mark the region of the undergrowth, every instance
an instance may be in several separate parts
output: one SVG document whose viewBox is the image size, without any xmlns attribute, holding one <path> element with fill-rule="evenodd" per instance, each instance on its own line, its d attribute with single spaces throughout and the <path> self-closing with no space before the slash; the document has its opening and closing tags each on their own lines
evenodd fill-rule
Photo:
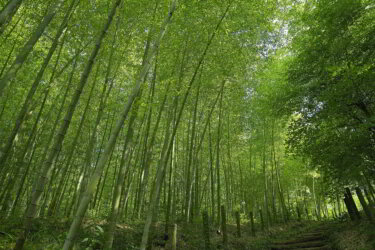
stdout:
<svg viewBox="0 0 375 250">
<path fill-rule="evenodd" d="M 277 224 L 262 232 L 258 223 L 256 226 L 256 237 L 252 237 L 250 225 L 245 221 L 241 227 L 242 236 L 239 238 L 236 234 L 237 230 L 235 224 L 230 223 L 227 225 L 228 237 L 228 249 L 252 249 L 256 250 L 269 249 L 272 240 L 293 238 L 322 224 L 329 225 L 331 234 L 330 238 L 333 242 L 336 249 L 346 249 L 350 250 L 361 249 L 366 250 L 375 249 L 375 229 L 374 225 L 367 222 L 363 222 L 354 224 L 350 222 L 342 222 L 338 223 L 305 221 L 301 222 L 296 221 L 285 224 Z M 64 218 L 49 218 L 47 219 L 36 219 L 25 245 L 25 250 L 39 250 L 43 249 L 50 250 L 61 249 L 70 226 L 72 220 Z M 91 218 L 84 221 L 78 240 L 76 241 L 75 250 L 88 250 L 101 249 L 107 224 L 105 220 L 93 219 Z M 117 224 L 113 246 L 113 250 L 128 249 L 138 249 L 142 237 L 143 225 L 142 221 L 135 221 L 128 224 Z M 186 224 L 182 222 L 178 224 L 177 243 L 177 249 L 191 250 L 200 249 L 204 249 L 203 229 L 202 222 L 198 221 L 194 223 Z M 22 227 L 22 219 L 15 217 L 0 222 L 0 250 L 8 250 L 13 248 L 17 237 Z M 170 232 L 168 235 L 169 240 L 165 242 L 164 223 L 155 223 L 150 238 L 150 244 L 149 249 L 171 249 L 170 243 L 172 237 Z M 210 238 L 212 249 L 224 249 L 222 235 L 218 231 L 218 227 L 210 225 Z"/>
<path fill-rule="evenodd" d="M 365 220 L 360 221 L 362 222 L 351 222 L 341 223 L 337 225 L 336 230 L 334 230 L 331 237 L 333 241 L 335 247 L 340 250 L 375 250 L 375 225 Z"/>
</svg>

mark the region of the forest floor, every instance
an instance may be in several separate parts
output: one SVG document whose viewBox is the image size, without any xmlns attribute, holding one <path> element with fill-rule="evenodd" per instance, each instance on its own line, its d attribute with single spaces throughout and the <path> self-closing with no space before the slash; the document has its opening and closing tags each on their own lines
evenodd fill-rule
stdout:
<svg viewBox="0 0 375 250">
<path fill-rule="evenodd" d="M 347 221 L 325 221 L 321 222 L 311 221 L 294 221 L 286 224 L 275 225 L 265 232 L 256 231 L 256 237 L 252 237 L 250 226 L 245 223 L 241 228 L 241 237 L 237 237 L 237 230 L 235 224 L 228 224 L 228 249 L 323 249 L 352 250 L 360 249 L 367 250 L 375 250 L 375 226 L 366 221 L 355 223 Z M 39 219 L 35 222 L 24 249 L 28 250 L 55 249 L 61 249 L 71 221 L 64 219 Z M 101 249 L 101 244 L 106 226 L 105 220 L 87 219 L 82 228 L 80 237 L 75 249 Z M 115 239 L 112 249 L 138 249 L 140 240 L 142 236 L 143 223 L 139 222 L 131 224 L 117 224 Z M 201 223 L 198 222 L 186 225 L 178 225 L 177 249 L 192 250 L 205 248 Z M 12 249 L 16 238 L 21 228 L 21 222 L 18 217 L 4 221 L 0 220 L 0 250 Z M 150 237 L 152 244 L 151 249 L 171 249 L 169 241 L 164 241 L 164 223 L 155 223 L 153 233 Z M 210 227 L 210 240 L 212 249 L 223 249 L 222 235 L 217 233 L 217 228 Z"/>
</svg>

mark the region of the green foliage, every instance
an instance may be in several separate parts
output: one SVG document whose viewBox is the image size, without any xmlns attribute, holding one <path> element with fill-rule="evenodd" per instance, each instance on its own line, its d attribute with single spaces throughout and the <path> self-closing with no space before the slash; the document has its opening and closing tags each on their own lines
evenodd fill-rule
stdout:
<svg viewBox="0 0 375 250">
<path fill-rule="evenodd" d="M 313 211 L 327 202 L 334 203 L 344 185 L 360 183 L 363 175 L 374 178 L 375 154 L 375 8 L 371 0 L 323 0 L 301 1 L 288 0 L 192 1 L 180 1 L 156 55 L 150 62 L 152 66 L 144 80 L 138 111 L 133 106 L 130 112 L 136 115 L 132 139 L 124 151 L 129 119 L 125 123 L 107 163 L 86 214 L 86 218 L 107 219 L 112 207 L 112 198 L 121 163 L 126 170 L 117 221 L 137 224 L 129 240 L 116 233 L 115 242 L 127 249 L 136 248 L 141 240 L 142 223 L 148 208 L 165 137 L 169 136 L 185 94 L 204 50 L 221 16 L 229 5 L 229 10 L 209 48 L 192 86 L 173 145 L 173 176 L 169 184 L 169 170 L 164 177 L 157 218 L 161 221 L 171 215 L 170 221 L 183 222 L 186 212 L 186 196 L 191 194 L 192 221 L 194 226 L 186 228 L 187 239 L 180 236 L 181 248 L 197 249 L 203 245 L 199 229 L 202 222 L 197 212 L 204 208 L 211 212 L 215 210 L 217 193 L 211 194 L 211 184 L 217 192 L 217 176 L 221 182 L 221 200 L 229 214 L 240 210 L 242 223 L 247 223 L 248 211 L 254 211 L 255 221 L 259 221 L 258 208 L 264 209 L 266 197 L 275 224 L 281 220 L 284 208 L 295 218 L 295 207 L 300 206 Z M 127 0 L 122 3 L 104 39 L 62 145 L 59 149 L 40 204 L 46 212 L 40 217 L 52 218 L 47 213 L 53 200 L 58 201 L 53 215 L 72 217 L 85 173 L 89 176 L 93 172 L 144 63 L 146 44 L 152 46 L 170 6 L 169 0 Z M 48 65 L 4 166 L 0 166 L 0 184 L 5 187 L 0 193 L 0 209 L 7 210 L 16 195 L 20 194 L 13 216 L 24 212 L 51 145 L 64 116 L 100 31 L 107 18 L 112 1 L 79 1 L 56 51 Z M 22 66 L 15 79 L 0 97 L 0 155 L 16 121 L 17 116 L 71 1 L 65 1 Z M 54 1 L 27 1 L 21 7 L 0 37 L 0 72 L 6 73 L 19 52 Z M 42 220 L 34 223 L 30 247 L 37 242 L 55 248 L 61 247 L 67 228 L 56 228 Z M 82 248 L 95 248 L 103 243 L 104 223 L 95 223 L 85 228 L 77 241 Z M 105 110 L 97 128 L 92 158 L 86 168 L 86 154 L 102 101 Z M 10 217 L 6 220 L 17 229 L 5 228 L 4 241 L 7 249 L 20 229 L 21 222 Z M 224 87 L 221 111 L 217 102 L 212 115 L 208 115 L 224 80 Z M 81 131 L 77 134 L 92 85 L 94 90 Z M 250 243 L 259 249 L 268 247 L 264 236 Z M 197 117 L 193 136 L 193 117 L 198 83 L 200 93 L 197 104 Z M 247 248 L 247 238 L 233 243 L 232 248 Z M 49 93 L 38 123 L 37 118 L 45 93 Z M 150 157 L 148 177 L 145 177 L 146 158 Z M 172 196 L 172 207 L 167 209 L 169 190 Z M 215 246 L 221 246 L 221 237 L 215 235 Z M 188 175 L 193 179 L 191 188 L 186 184 Z M 139 190 L 143 184 L 146 192 L 139 198 Z M 191 151 L 192 155 L 190 173 L 187 167 Z M 210 158 L 220 149 L 219 159 Z M 154 132 L 155 140 L 153 146 L 149 143 Z M 209 119 L 209 128 L 202 134 Z M 216 172 L 217 159 L 221 170 Z M 158 115 L 162 118 L 156 129 Z M 47 232 L 53 232 L 52 237 L 46 237 Z M 142 199 L 143 207 L 136 207 Z M 222 119 L 219 127 L 219 111 Z"/>
<path fill-rule="evenodd" d="M 332 179 L 343 179 L 347 181 L 359 179 L 359 173 L 373 171 L 374 155 L 375 144 L 373 143 L 374 133 L 374 110 L 375 90 L 373 82 L 374 77 L 373 72 L 375 65 L 373 60 L 374 44 L 372 33 L 375 31 L 372 20 L 375 16 L 374 10 L 364 1 L 319 1 L 310 3 L 306 8 L 301 17 L 303 30 L 294 39 L 292 45 L 292 60 L 287 71 L 288 86 L 298 89 L 297 95 L 293 97 L 295 105 L 291 111 L 296 113 L 289 128 L 288 143 L 293 152 L 307 156 L 312 160 L 312 165 L 317 167 Z"/>
<path fill-rule="evenodd" d="M 91 230 L 91 234 L 83 237 L 84 239 L 80 241 L 80 245 L 84 248 L 82 249 L 88 249 L 86 250 L 100 248 L 104 239 L 104 231 L 102 227 L 98 225 L 97 225 Z"/>
</svg>

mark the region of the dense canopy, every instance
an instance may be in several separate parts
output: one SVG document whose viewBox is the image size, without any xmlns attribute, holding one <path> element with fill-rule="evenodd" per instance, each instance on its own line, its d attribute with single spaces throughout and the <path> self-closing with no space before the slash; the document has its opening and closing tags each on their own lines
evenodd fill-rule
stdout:
<svg viewBox="0 0 375 250">
<path fill-rule="evenodd" d="M 315 218 L 338 216 L 343 212 L 345 187 L 358 187 L 364 191 L 368 202 L 374 202 L 375 150 L 375 6 L 372 0 L 226 0 L 218 1 L 196 0 L 2 0 L 0 4 L 0 187 L 0 211 L 4 221 L 14 218 L 24 218 L 11 247 L 23 249 L 38 218 L 65 218 L 69 226 L 56 249 L 71 249 L 75 246 L 92 247 L 95 242 L 85 239 L 80 229 L 89 219 L 105 219 L 106 224 L 100 244 L 104 249 L 116 249 L 116 223 L 142 222 L 142 233 L 137 246 L 144 250 L 151 242 L 155 223 L 163 222 L 167 236 L 173 224 L 194 223 L 200 220 L 202 211 L 206 211 L 211 223 L 217 225 L 223 222 L 222 205 L 230 216 L 238 211 L 242 217 L 255 216 L 255 222 L 269 227 L 276 223 L 298 217 Z"/>
</svg>

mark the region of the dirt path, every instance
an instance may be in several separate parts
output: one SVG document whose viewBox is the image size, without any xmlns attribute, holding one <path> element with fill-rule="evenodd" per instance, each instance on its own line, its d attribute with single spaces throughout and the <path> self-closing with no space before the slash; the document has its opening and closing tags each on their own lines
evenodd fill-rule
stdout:
<svg viewBox="0 0 375 250">
<path fill-rule="evenodd" d="M 330 250 L 334 248 L 332 248 L 328 238 L 329 234 L 329 229 L 323 225 L 312 229 L 299 235 L 283 240 L 276 240 L 272 242 L 271 247 L 272 250 L 293 249 L 316 250 Z"/>
</svg>

